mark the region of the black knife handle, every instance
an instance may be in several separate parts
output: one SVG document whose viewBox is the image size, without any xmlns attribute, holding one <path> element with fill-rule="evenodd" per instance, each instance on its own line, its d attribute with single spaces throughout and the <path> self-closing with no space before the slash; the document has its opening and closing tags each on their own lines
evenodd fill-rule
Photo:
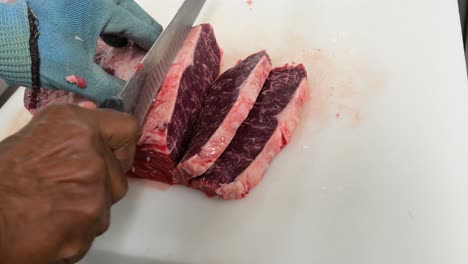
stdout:
<svg viewBox="0 0 468 264">
<path fill-rule="evenodd" d="M 99 106 L 99 108 L 102 108 L 114 110 L 116 111 L 123 112 L 125 112 L 123 100 L 118 97 L 115 96 L 108 98 L 102 102 Z"/>
</svg>

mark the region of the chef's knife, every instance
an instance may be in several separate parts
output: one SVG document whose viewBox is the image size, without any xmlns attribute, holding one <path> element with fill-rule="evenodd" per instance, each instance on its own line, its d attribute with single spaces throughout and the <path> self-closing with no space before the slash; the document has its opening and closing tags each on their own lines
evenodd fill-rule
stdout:
<svg viewBox="0 0 468 264">
<path fill-rule="evenodd" d="M 143 59 L 139 68 L 125 86 L 119 95 L 104 101 L 100 106 L 102 108 L 108 108 L 129 113 L 135 116 L 141 126 L 142 125 L 146 114 L 154 99 L 171 65 L 184 42 L 201 10 L 206 0 L 185 0 L 173 19 L 154 44 Z"/>
</svg>

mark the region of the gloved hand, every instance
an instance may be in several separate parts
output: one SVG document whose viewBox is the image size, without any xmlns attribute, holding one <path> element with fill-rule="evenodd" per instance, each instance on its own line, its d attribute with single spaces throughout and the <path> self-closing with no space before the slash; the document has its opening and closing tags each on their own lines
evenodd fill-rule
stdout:
<svg viewBox="0 0 468 264">
<path fill-rule="evenodd" d="M 29 124 L 16 134 L 0 143 L 0 263 L 25 264 L 75 263 L 87 252 L 96 236 L 104 233 L 109 226 L 111 205 L 121 199 L 127 193 L 127 179 L 124 173 L 130 169 L 133 161 L 136 145 L 140 132 L 136 122 L 130 115 L 108 110 L 90 110 L 78 106 L 53 104 L 45 108 L 35 116 Z"/>
<path fill-rule="evenodd" d="M 149 49 L 162 31 L 162 27 L 154 20 L 137 4 L 132 0 L 29 0 L 29 6 L 38 21 L 37 27 L 39 35 L 37 37 L 40 72 L 40 85 L 45 88 L 56 89 L 62 89 L 80 94 L 100 103 L 109 97 L 117 95 L 123 87 L 125 82 L 108 74 L 94 63 L 94 58 L 98 36 L 111 34 L 126 37 L 145 49 Z M 87 87 L 79 88 L 77 84 L 69 83 L 66 78 L 72 75 L 83 78 Z M 5 77 L 9 84 L 29 85 L 28 80 L 22 82 L 23 78 L 15 76 L 11 78 Z M 2 4 L 0 4 L 0 23 L 11 24 L 8 20 L 8 12 L 2 10 Z M 8 60 L 2 61 L 2 48 L 0 44 L 0 64 L 8 64 Z M 19 0 L 14 5 L 25 5 L 24 0 Z M 0 36 L 4 33 L 0 24 Z M 11 69 L 6 73 L 7 76 L 11 73 Z M 0 66 L 0 77 L 2 77 L 2 71 Z M 19 27 L 11 27 L 16 31 Z"/>
</svg>

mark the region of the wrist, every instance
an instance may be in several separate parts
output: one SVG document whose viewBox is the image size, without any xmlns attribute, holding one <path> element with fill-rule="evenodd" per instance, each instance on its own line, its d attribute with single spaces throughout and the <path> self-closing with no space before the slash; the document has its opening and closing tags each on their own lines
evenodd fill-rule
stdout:
<svg viewBox="0 0 468 264">
<path fill-rule="evenodd" d="M 7 212 L 8 202 L 6 196 L 8 192 L 5 190 L 3 182 L 1 180 L 8 172 L 6 170 L 6 164 L 8 164 L 8 160 L 5 160 L 5 155 L 2 155 L 1 151 L 4 144 L 2 141 L 0 144 L 0 259 L 3 260 L 9 260 L 11 259 L 9 247 L 11 246 L 9 242 L 10 233 L 8 226 L 9 226 L 6 213 Z"/>
<path fill-rule="evenodd" d="M 9 142 L 8 138 L 0 143 L 0 260 L 11 260 L 11 255 L 10 246 L 11 248 L 9 226 L 7 216 L 8 209 L 9 205 L 8 196 L 10 192 L 7 187 L 8 183 L 4 181 L 5 177 L 9 174 L 7 164 L 11 164 L 9 160 L 8 150 L 11 148 L 11 144 L 7 143 Z"/>
<path fill-rule="evenodd" d="M 0 142 L 0 263 L 29 264 L 36 264 L 55 263 L 57 249 L 59 245 L 53 231 L 57 227 L 49 224 L 54 221 L 52 217 L 44 217 L 44 211 L 48 210 L 42 200 L 33 198 L 31 190 L 24 188 L 30 184 L 23 182 L 27 175 L 34 172 L 31 167 L 22 162 L 18 162 L 18 158 L 24 150 L 25 141 L 21 131 Z"/>
<path fill-rule="evenodd" d="M 14 233 L 21 229 L 19 223 L 21 220 L 15 209 L 23 207 L 14 203 L 16 190 L 12 186 L 12 182 L 8 176 L 14 174 L 15 168 L 15 163 L 11 158 L 15 156 L 13 152 L 17 143 L 16 135 L 13 135 L 0 142 L 0 259 L 0 263 L 25 263 L 18 251 L 21 243 L 19 243 Z"/>
<path fill-rule="evenodd" d="M 8 227 L 5 215 L 2 208 L 0 208 L 0 259 L 4 260 L 8 260 L 10 259 L 8 247 L 8 236 L 7 231 L 8 233 Z"/>
<path fill-rule="evenodd" d="M 6 240 L 6 230 L 7 230 L 6 226 L 6 222 L 5 218 L 3 214 L 3 211 L 0 207 L 0 259 L 5 259 L 5 254 Z"/>
</svg>

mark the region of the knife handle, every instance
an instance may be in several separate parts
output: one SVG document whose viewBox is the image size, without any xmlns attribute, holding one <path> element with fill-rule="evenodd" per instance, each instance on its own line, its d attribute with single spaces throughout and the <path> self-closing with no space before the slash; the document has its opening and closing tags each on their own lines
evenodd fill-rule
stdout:
<svg viewBox="0 0 468 264">
<path fill-rule="evenodd" d="M 125 112 L 123 100 L 121 98 L 114 96 L 104 100 L 99 106 L 99 108 L 109 109 L 121 112 Z"/>
</svg>

